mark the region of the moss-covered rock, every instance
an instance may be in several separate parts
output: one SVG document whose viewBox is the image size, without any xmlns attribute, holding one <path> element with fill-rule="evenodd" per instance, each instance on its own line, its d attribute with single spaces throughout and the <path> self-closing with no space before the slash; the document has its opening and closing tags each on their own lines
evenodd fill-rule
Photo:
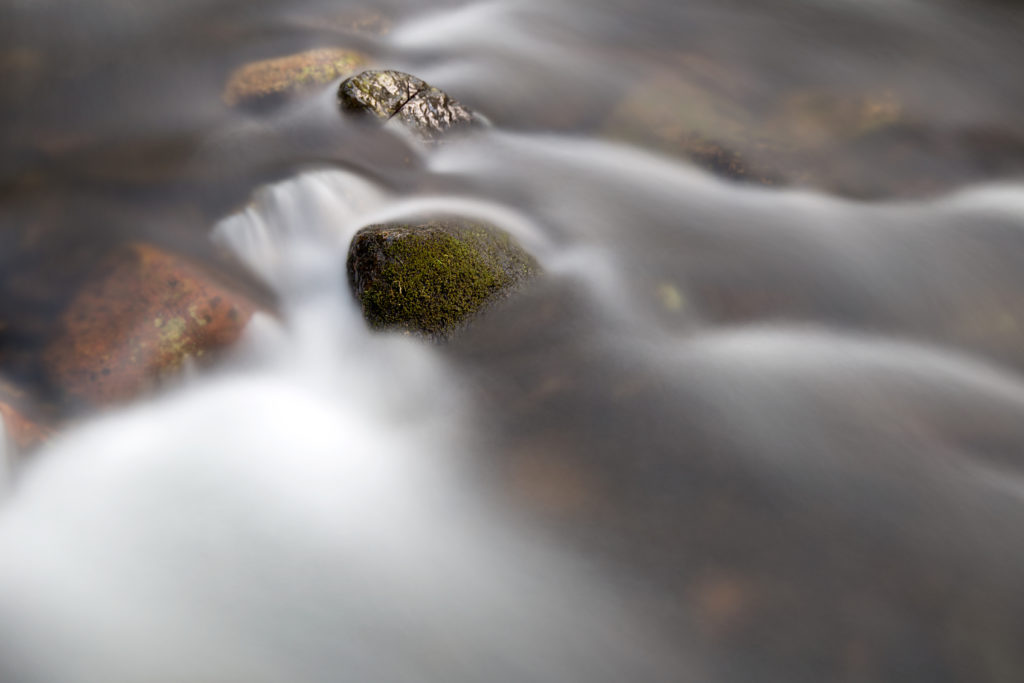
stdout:
<svg viewBox="0 0 1024 683">
<path fill-rule="evenodd" d="M 367 321 L 375 328 L 395 328 L 424 334 L 437 339 L 447 339 L 477 313 L 516 290 L 538 272 L 538 264 L 509 234 L 491 225 L 458 220 L 434 220 L 426 223 L 375 225 L 360 230 L 351 242 L 347 262 L 349 280 Z"/>
<path fill-rule="evenodd" d="M 235 70 L 229 78 L 222 96 L 224 102 L 230 106 L 263 106 L 275 104 L 294 94 L 329 83 L 339 78 L 349 76 L 365 66 L 369 61 L 368 57 L 356 51 L 338 48 L 324 48 L 276 58 L 249 63 Z"/>
<path fill-rule="evenodd" d="M 447 94 L 416 77 L 402 72 L 387 70 L 383 71 L 365 71 L 342 82 L 338 91 L 339 105 L 344 113 L 369 113 L 384 121 L 395 120 L 424 141 L 432 142 L 453 129 L 465 129 L 480 124 L 473 112 Z"/>
</svg>

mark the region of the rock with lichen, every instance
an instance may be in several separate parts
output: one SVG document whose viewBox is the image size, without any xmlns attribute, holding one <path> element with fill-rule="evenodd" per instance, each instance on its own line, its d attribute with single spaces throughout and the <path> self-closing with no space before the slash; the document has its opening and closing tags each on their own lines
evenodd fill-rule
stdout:
<svg viewBox="0 0 1024 683">
<path fill-rule="evenodd" d="M 348 253 L 347 268 L 350 283 L 366 319 L 374 328 L 402 330 L 422 334 L 435 339 L 448 339 L 477 314 L 516 291 L 539 272 L 538 264 L 509 234 L 491 225 L 461 220 L 437 219 L 425 223 L 373 225 L 360 230 L 353 239 Z"/>
<path fill-rule="evenodd" d="M 230 106 L 258 107 L 276 104 L 294 95 L 329 83 L 337 79 L 349 76 L 365 66 L 369 61 L 366 56 L 356 51 L 339 48 L 323 48 L 286 56 L 249 63 L 237 69 L 230 75 L 222 96 L 223 101 Z"/>
<path fill-rule="evenodd" d="M 152 245 L 131 244 L 110 254 L 79 289 L 61 316 L 58 329 L 41 356 L 50 382 L 72 407 L 93 407 L 125 402 L 179 374 L 188 363 L 202 363 L 236 341 L 259 304 L 233 284 L 204 266 L 177 254 Z"/>
<path fill-rule="evenodd" d="M 382 71 L 365 71 L 349 78 L 341 83 L 338 94 L 340 108 L 347 113 L 368 113 L 383 121 L 396 121 L 424 141 L 433 142 L 450 131 L 466 129 L 479 124 L 479 119 L 474 113 L 449 95 L 414 76 L 399 71 L 386 70 Z"/>
</svg>

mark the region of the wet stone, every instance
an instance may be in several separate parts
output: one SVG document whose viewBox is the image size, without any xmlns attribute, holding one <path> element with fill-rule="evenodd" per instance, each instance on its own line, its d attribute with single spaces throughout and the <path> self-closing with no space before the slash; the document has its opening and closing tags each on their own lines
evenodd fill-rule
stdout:
<svg viewBox="0 0 1024 683">
<path fill-rule="evenodd" d="M 468 128 L 478 124 L 479 120 L 472 111 L 447 94 L 412 75 L 396 71 L 387 70 L 383 71 L 365 71 L 342 82 L 339 88 L 339 104 L 343 112 L 354 113 L 370 113 L 385 121 L 396 120 L 424 141 L 433 142 L 451 130 Z"/>
<path fill-rule="evenodd" d="M 10 445 L 18 452 L 30 451 L 45 442 L 51 435 L 51 428 L 31 399 L 24 390 L 0 377 L 0 421 L 3 427 L 2 435 Z M 4 444 L 0 444 L 0 451 L 2 451 Z"/>
<path fill-rule="evenodd" d="M 223 101 L 230 106 L 260 107 L 279 103 L 289 97 L 328 83 L 342 77 L 349 76 L 367 64 L 368 58 L 359 52 L 340 48 L 322 48 L 286 56 L 249 63 L 235 70 L 229 78 L 222 96 Z"/>
<path fill-rule="evenodd" d="M 375 328 L 404 330 L 441 340 L 449 338 L 477 314 L 519 289 L 539 271 L 537 263 L 508 233 L 488 224 L 459 220 L 440 219 L 424 223 L 375 225 L 360 230 L 353 239 L 348 253 L 347 268 L 350 284 L 368 322 Z"/>
<path fill-rule="evenodd" d="M 92 407 L 120 403 L 137 397 L 161 382 L 179 376 L 186 363 L 202 364 L 236 341 L 258 304 L 207 268 L 184 257 L 152 245 L 134 244 L 112 253 L 96 269 L 69 304 L 61 318 L 60 331 L 42 353 L 52 383 L 65 399 L 72 407 Z"/>
</svg>

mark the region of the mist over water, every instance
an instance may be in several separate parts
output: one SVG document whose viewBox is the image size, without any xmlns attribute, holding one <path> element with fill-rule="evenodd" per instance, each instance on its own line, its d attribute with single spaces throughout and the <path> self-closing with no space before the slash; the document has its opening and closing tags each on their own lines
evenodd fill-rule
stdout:
<svg viewBox="0 0 1024 683">
<path fill-rule="evenodd" d="M 361 681 L 1019 681 L 1024 675 L 1024 537 L 1024 275 L 1024 208 L 1020 12 L 1004 2 L 597 2 L 377 3 L 391 29 L 362 35 L 326 18 L 349 3 L 152 3 L 144 8 L 97 0 L 54 20 L 52 3 L 12 3 L 10 74 L 2 181 L 1 320 L 25 321 L 23 337 L 4 338 L 5 373 L 35 376 L 7 359 L 45 341 L 48 317 L 82 260 L 118 242 L 149 238 L 199 256 L 226 249 L 275 296 L 277 314 L 257 314 L 229 358 L 127 406 L 85 417 L 16 467 L 0 438 L 0 680 L 29 683 Z M 344 264 L 351 235 L 368 224 L 440 213 L 488 220 L 510 232 L 539 260 L 545 275 L 443 346 L 368 329 L 348 288 Z M 225 75 L 239 63 L 325 44 L 354 44 L 383 66 L 411 71 L 482 113 L 493 125 L 431 149 L 338 117 L 332 88 L 263 113 L 229 112 L 218 102 Z M 678 123 L 703 126 L 749 167 L 738 180 L 710 172 Z M 710 116 L 694 104 L 713 96 Z M 129 48 L 137 59 L 112 68 Z"/>
</svg>

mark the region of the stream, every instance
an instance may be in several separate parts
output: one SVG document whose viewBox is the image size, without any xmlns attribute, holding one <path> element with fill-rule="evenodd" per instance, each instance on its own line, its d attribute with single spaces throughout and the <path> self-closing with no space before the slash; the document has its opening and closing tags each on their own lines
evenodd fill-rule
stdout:
<svg viewBox="0 0 1024 683">
<path fill-rule="evenodd" d="M 369 683 L 832 682 L 1017 683 L 1024 678 L 1024 224 L 1024 6 L 1009 0 L 522 0 L 353 3 L 323 0 L 4 0 L 0 26 L 0 373 L 70 419 L 37 453 L 0 452 L 0 681 L 7 683 Z M 113 247 L 147 241 L 223 269 L 271 302 L 219 364 L 194 369 L 129 403 L 97 411 L 64 404 L 39 351 L 91 266 Z M 508 231 L 538 260 L 544 275 L 445 343 L 368 329 L 345 277 L 348 243 L 361 226 L 437 214 L 483 219 Z M 429 146 L 339 113 L 336 82 L 259 111 L 228 107 L 221 97 L 227 75 L 244 63 L 324 46 L 348 47 L 439 87 L 487 119 L 485 128 Z"/>
</svg>

